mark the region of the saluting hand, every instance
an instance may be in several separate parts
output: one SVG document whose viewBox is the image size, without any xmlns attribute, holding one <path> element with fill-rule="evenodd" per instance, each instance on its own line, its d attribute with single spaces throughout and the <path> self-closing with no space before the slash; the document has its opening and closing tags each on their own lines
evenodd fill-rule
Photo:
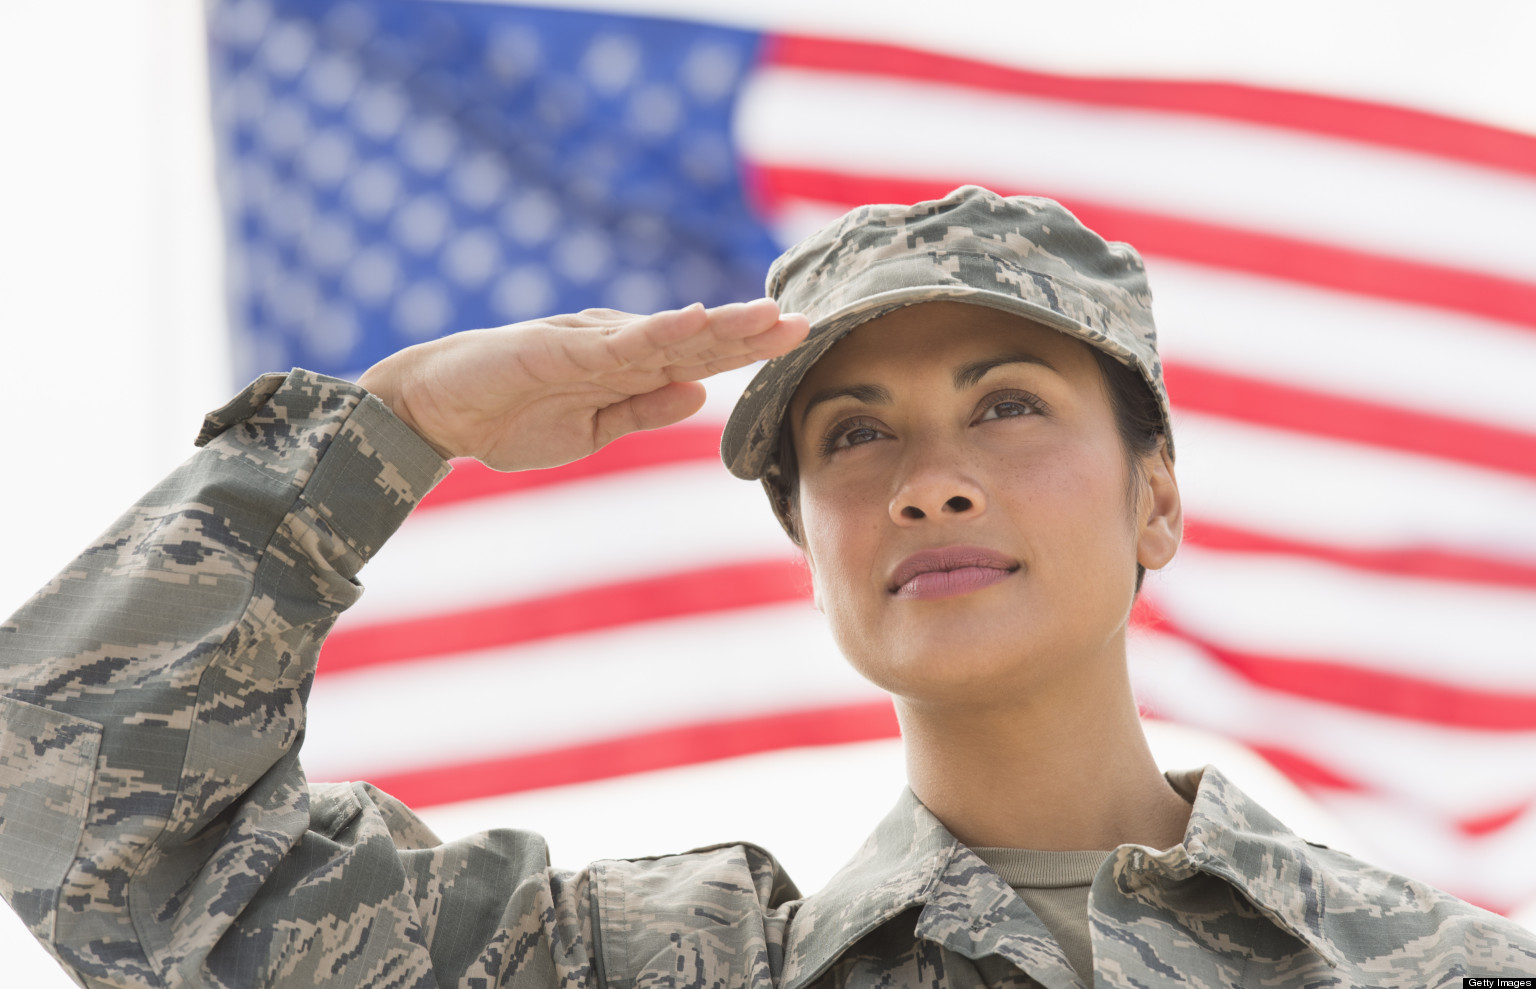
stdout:
<svg viewBox="0 0 1536 989">
<path fill-rule="evenodd" d="M 706 308 L 701 304 L 648 316 L 599 309 L 533 320 L 504 327 L 458 333 L 399 351 L 370 368 L 359 380 L 444 457 L 472 457 L 503 471 L 556 466 L 585 457 L 625 433 L 669 425 L 700 409 L 706 393 L 697 380 L 789 351 L 806 336 L 809 327 L 803 315 L 782 316 L 771 299 Z"/>
</svg>

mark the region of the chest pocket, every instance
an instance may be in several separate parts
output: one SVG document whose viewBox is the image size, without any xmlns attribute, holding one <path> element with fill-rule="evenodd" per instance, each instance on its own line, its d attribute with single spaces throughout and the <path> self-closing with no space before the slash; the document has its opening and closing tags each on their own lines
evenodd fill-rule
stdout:
<svg viewBox="0 0 1536 989">
<path fill-rule="evenodd" d="M 635 860 L 605 860 L 591 864 L 599 978 L 607 989 L 773 989 L 782 970 L 784 934 L 800 894 L 769 853 L 751 844 L 712 846 L 679 855 Z"/>
</svg>

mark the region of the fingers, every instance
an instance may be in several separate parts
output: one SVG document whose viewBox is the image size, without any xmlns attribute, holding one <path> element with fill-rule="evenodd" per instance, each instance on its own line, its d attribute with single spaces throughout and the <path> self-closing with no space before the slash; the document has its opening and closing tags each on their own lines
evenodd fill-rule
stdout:
<svg viewBox="0 0 1536 989">
<path fill-rule="evenodd" d="M 729 348 L 716 348 L 676 362 L 668 371 L 675 380 L 697 380 L 787 353 L 806 339 L 809 328 L 808 320 L 801 314 L 791 314 L 778 320 L 765 331 L 740 341 L 740 346 Z"/>
<path fill-rule="evenodd" d="M 791 350 L 806 339 L 810 329 L 809 318 L 802 314 L 795 313 L 783 315 L 765 331 L 748 338 L 744 342 L 750 347 L 755 359 L 778 356 Z"/>
<path fill-rule="evenodd" d="M 808 325 L 802 316 L 782 317 L 774 300 L 764 298 L 745 303 L 734 303 L 708 309 L 698 305 L 656 314 L 610 331 L 607 344 L 611 357 L 618 365 L 666 371 L 675 381 L 696 378 L 788 351 L 806 335 Z"/>
<path fill-rule="evenodd" d="M 622 346 L 644 362 L 660 355 L 672 383 L 597 410 L 594 435 L 599 447 L 636 430 L 654 429 L 675 423 L 699 411 L 705 400 L 705 391 L 699 379 L 788 352 L 806 338 L 810 321 L 802 314 L 780 315 L 776 302 L 767 298 L 706 309 L 699 304 L 657 314 L 627 328 L 638 332 L 616 334 L 613 341 L 616 352 Z"/>
<path fill-rule="evenodd" d="M 634 431 L 660 428 L 682 420 L 698 411 L 705 402 L 705 388 L 695 382 L 674 382 L 653 391 L 637 395 L 599 410 L 596 415 L 595 430 L 596 445 L 600 447 L 623 435 Z"/>
<path fill-rule="evenodd" d="M 700 355 L 701 361 L 712 368 L 711 373 L 786 353 L 805 339 L 809 329 L 808 319 L 800 314 L 781 314 L 776 303 L 770 299 L 764 298 L 749 302 L 726 305 L 709 311 L 712 329 L 719 344 Z"/>
<path fill-rule="evenodd" d="M 768 298 L 762 298 L 746 302 L 721 305 L 707 311 L 711 330 L 718 340 L 740 340 L 758 335 L 774 326 L 781 316 L 776 302 Z"/>
<path fill-rule="evenodd" d="M 777 304 L 766 297 L 747 302 L 726 304 L 706 309 L 700 302 L 681 309 L 664 311 L 642 319 L 647 324 L 645 336 L 653 344 L 663 346 L 701 335 L 716 340 L 737 340 L 755 335 L 773 326 L 780 316 Z"/>
</svg>

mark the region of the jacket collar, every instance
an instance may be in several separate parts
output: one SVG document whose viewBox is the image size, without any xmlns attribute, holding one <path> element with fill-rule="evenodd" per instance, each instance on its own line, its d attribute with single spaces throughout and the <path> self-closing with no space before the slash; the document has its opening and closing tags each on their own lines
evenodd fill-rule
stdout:
<svg viewBox="0 0 1536 989">
<path fill-rule="evenodd" d="M 958 924 L 959 919 L 1011 921 L 1018 925 L 1026 953 L 1034 955 L 1029 943 L 1045 929 L 1001 880 L 951 834 L 908 788 L 851 860 L 823 888 L 800 904 L 791 924 L 781 984 L 784 989 L 802 989 L 866 934 L 909 909 L 925 907 L 916 932 L 973 958 L 997 949 L 975 924 Z M 1323 931 L 1325 868 L 1312 849 L 1213 767 L 1169 775 L 1170 782 L 1194 801 L 1183 843 L 1161 852 L 1125 845 L 1108 861 L 1133 881 L 1175 883 L 1200 871 L 1228 882 L 1277 925 L 1336 966 L 1340 956 Z M 1038 955 L 1028 968 L 1054 967 L 1057 951 Z M 968 929 L 975 944 L 968 948 L 953 941 Z"/>
<path fill-rule="evenodd" d="M 1337 967 L 1343 957 L 1324 931 L 1329 866 L 1316 847 L 1301 839 L 1211 765 L 1184 777 L 1198 785 L 1184 841 L 1172 851 L 1183 850 L 1197 870 L 1226 880 L 1278 926 L 1307 945 L 1331 965 Z M 1170 782 L 1181 782 L 1170 774 Z"/>
<path fill-rule="evenodd" d="M 821 891 L 807 898 L 793 915 L 781 983 L 783 989 L 800 989 L 819 975 L 848 948 L 876 928 L 914 906 L 925 903 L 956 850 L 958 842 L 908 788 L 847 864 L 839 870 Z"/>
</svg>

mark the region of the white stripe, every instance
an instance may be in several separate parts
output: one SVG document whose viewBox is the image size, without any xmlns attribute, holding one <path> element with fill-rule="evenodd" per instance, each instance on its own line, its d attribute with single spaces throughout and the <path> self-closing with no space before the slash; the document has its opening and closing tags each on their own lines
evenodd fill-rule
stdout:
<svg viewBox="0 0 1536 989">
<path fill-rule="evenodd" d="M 1220 370 L 1381 402 L 1419 411 L 1536 433 L 1536 330 L 1446 311 L 1386 301 L 1151 257 L 1147 262 L 1162 355 L 1170 365 L 1185 361 Z"/>
<path fill-rule="evenodd" d="M 736 122 L 737 139 L 746 157 L 757 164 L 831 169 L 856 173 L 960 181 L 1037 190 L 1068 202 L 1075 197 L 1175 216 L 1249 228 L 1390 255 L 1536 281 L 1536 181 L 1494 170 L 1297 132 L 1173 113 L 1091 107 L 945 85 L 872 78 L 846 73 L 769 67 L 754 75 L 741 95 Z"/>
<path fill-rule="evenodd" d="M 1416 805 L 1419 813 L 1434 813 L 1451 822 L 1498 811 L 1536 797 L 1536 781 L 1529 768 L 1536 764 L 1536 732 L 1486 732 L 1440 726 L 1323 703 L 1256 686 L 1216 663 L 1193 644 L 1153 631 L 1138 628 L 1130 637 L 1130 666 L 1137 697 L 1154 715 L 1228 736 L 1246 744 L 1275 747 L 1290 751 L 1393 797 Z"/>
<path fill-rule="evenodd" d="M 1536 641 L 1531 638 L 1531 619 L 1536 613 L 1536 592 L 1363 573 L 1323 562 L 1278 555 L 1220 552 L 1187 545 L 1148 589 L 1152 600 L 1177 624 L 1199 638 L 1235 650 L 1291 658 L 1341 661 L 1362 668 L 1474 689 L 1520 691 L 1536 696 Z"/>
<path fill-rule="evenodd" d="M 849 205 L 796 196 L 786 196 L 777 203 L 772 214 L 765 218 L 777 243 L 783 248 L 788 248 L 835 220 L 849 210 Z"/>
<path fill-rule="evenodd" d="M 421 816 L 446 841 L 499 826 L 526 829 L 547 836 L 555 866 L 577 869 L 596 859 L 654 856 L 729 841 L 748 841 L 770 849 L 805 893 L 819 889 L 853 854 L 905 787 L 904 766 L 899 739 L 785 750 L 422 809 Z M 773 795 L 792 795 L 790 809 Z"/>
<path fill-rule="evenodd" d="M 822 619 L 807 602 L 650 623 L 431 660 L 317 677 L 310 704 L 312 723 L 305 746 L 305 764 L 315 779 L 367 778 L 371 774 L 571 745 L 687 723 L 878 699 L 886 696 L 853 672 L 837 651 Z"/>
<path fill-rule="evenodd" d="M 337 627 L 470 607 L 698 567 L 774 557 L 794 558 L 795 549 L 774 520 L 760 487 L 731 477 L 717 461 L 633 470 L 502 497 L 483 498 L 412 515 L 363 574 L 368 591 Z"/>
<path fill-rule="evenodd" d="M 1178 443 L 1177 472 L 1187 517 L 1308 541 L 1360 548 L 1419 546 L 1451 550 L 1528 563 L 1536 561 L 1536 481 L 1437 459 L 1243 424 L 1175 409 L 1173 430 Z"/>
</svg>

